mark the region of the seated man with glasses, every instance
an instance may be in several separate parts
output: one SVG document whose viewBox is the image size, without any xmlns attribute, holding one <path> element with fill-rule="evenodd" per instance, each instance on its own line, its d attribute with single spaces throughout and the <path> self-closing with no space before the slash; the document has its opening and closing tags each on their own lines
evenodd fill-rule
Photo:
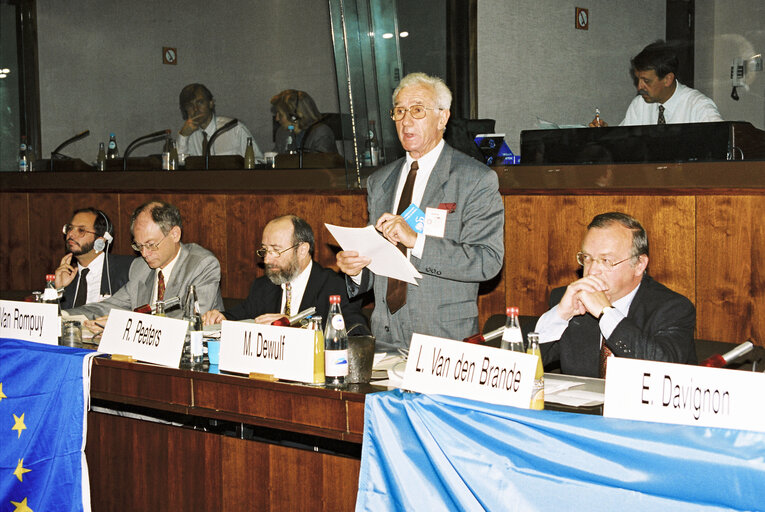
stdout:
<svg viewBox="0 0 765 512">
<path fill-rule="evenodd" d="M 100 301 L 109 297 L 123 286 L 128 280 L 128 273 L 135 256 L 109 254 L 110 245 L 113 238 L 113 227 L 107 215 L 103 211 L 90 207 L 75 210 L 69 223 L 63 226 L 66 254 L 61 260 L 59 266 L 55 271 L 55 285 L 57 289 L 64 288 L 61 307 L 65 309 Z"/>
<path fill-rule="evenodd" d="M 314 247 L 314 236 L 311 226 L 303 219 L 294 215 L 285 215 L 271 220 L 263 230 L 261 247 L 256 253 L 265 262 L 265 275 L 254 280 L 247 298 L 235 307 L 225 312 L 214 309 L 204 314 L 203 321 L 205 325 L 216 324 L 224 320 L 234 320 L 255 319 L 256 323 L 269 324 L 279 318 L 292 316 L 311 307 L 316 307 L 316 313 L 326 322 L 329 309 L 329 295 L 341 295 L 341 307 L 347 330 L 357 324 L 362 325 L 361 332 L 354 330 L 354 334 L 367 334 L 366 320 L 362 314 L 358 301 L 349 302 L 344 279 L 337 273 L 313 261 Z"/>
<path fill-rule="evenodd" d="M 646 272 L 649 250 L 646 232 L 636 219 L 623 213 L 611 212 L 595 216 L 588 226 L 577 261 L 583 268 L 583 277 L 567 286 L 553 290 L 550 301 L 552 308 L 540 317 L 535 329 L 539 332 L 544 365 L 559 361 L 562 373 L 591 377 L 605 377 L 606 358 L 611 356 L 690 364 L 697 364 L 694 340 L 695 308 L 688 299 L 653 280 Z"/>
<path fill-rule="evenodd" d="M 130 227 L 134 242 L 132 246 L 143 258 L 136 258 L 130 268 L 128 282 L 111 297 L 101 302 L 87 305 L 68 310 L 71 315 L 81 314 L 96 321 L 86 322 L 86 326 L 93 332 L 100 332 L 106 315 L 113 309 L 132 310 L 140 306 L 166 300 L 177 296 L 184 302 L 189 284 L 195 285 L 200 307 L 202 311 L 223 306 L 220 288 L 220 264 L 212 252 L 196 244 L 185 244 L 181 242 L 182 220 L 179 210 L 169 203 L 153 201 L 138 207 L 132 214 Z M 181 318 L 183 314 L 182 307 L 166 311 L 168 317 Z"/>
</svg>

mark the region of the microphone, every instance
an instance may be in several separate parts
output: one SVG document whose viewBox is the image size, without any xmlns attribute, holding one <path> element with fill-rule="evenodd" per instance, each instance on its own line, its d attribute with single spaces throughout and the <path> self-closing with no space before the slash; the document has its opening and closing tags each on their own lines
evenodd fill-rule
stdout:
<svg viewBox="0 0 765 512">
<path fill-rule="evenodd" d="M 205 169 L 209 169 L 209 158 L 211 149 L 213 144 L 218 137 L 238 124 L 238 119 L 234 118 L 215 131 L 208 141 L 207 148 L 206 146 L 204 155 L 205 159 Z"/>
<path fill-rule="evenodd" d="M 138 307 L 133 310 L 135 312 L 147 314 L 153 314 L 156 310 L 156 303 L 153 305 L 149 303 Z M 168 310 L 180 304 L 180 298 L 177 296 L 170 298 L 163 301 L 164 302 L 165 310 Z"/>
<path fill-rule="evenodd" d="M 287 319 L 287 317 L 282 317 L 272 322 L 271 325 L 280 326 L 292 326 L 300 324 L 301 320 L 309 316 L 313 315 L 316 311 L 316 307 L 311 307 L 297 314 L 292 316 Z"/>
<path fill-rule="evenodd" d="M 714 354 L 698 364 L 702 366 L 722 368 L 726 366 L 738 358 L 750 352 L 755 348 L 751 341 L 746 341 L 724 354 Z"/>
<path fill-rule="evenodd" d="M 128 155 L 137 147 L 145 143 L 152 142 L 156 139 L 160 137 L 167 137 L 171 133 L 171 129 L 166 129 L 155 132 L 139 137 L 131 142 L 126 149 L 123 156 L 123 170 L 126 170 L 126 163 Z"/>
<path fill-rule="evenodd" d="M 90 132 L 88 128 L 86 130 L 75 135 L 66 140 L 57 147 L 54 150 L 51 154 L 51 159 L 70 159 L 72 158 L 62 154 L 61 155 L 60 150 L 72 143 L 89 136 Z"/>
<path fill-rule="evenodd" d="M 504 325 L 498 328 L 485 334 L 478 333 L 463 339 L 463 342 L 474 344 L 482 344 L 497 338 L 501 337 L 504 331 Z"/>
</svg>

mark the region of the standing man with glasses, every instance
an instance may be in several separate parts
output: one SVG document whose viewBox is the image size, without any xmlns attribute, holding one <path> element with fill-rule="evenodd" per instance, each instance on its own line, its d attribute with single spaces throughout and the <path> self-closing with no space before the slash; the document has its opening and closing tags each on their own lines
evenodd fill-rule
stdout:
<svg viewBox="0 0 765 512">
<path fill-rule="evenodd" d="M 367 268 L 371 260 L 353 251 L 341 251 L 337 256 L 338 267 L 349 276 L 346 280 L 350 297 L 374 289 L 375 306 L 371 321 L 377 349 L 385 351 L 409 347 L 413 332 L 453 339 L 462 339 L 478 331 L 478 311 L 477 300 L 479 284 L 496 276 L 501 269 L 504 253 L 504 211 L 496 173 L 481 163 L 445 144 L 443 136 L 450 114 L 451 92 L 441 79 L 420 73 L 412 73 L 403 78 L 394 92 L 391 116 L 407 156 L 376 171 L 367 181 L 369 220 L 384 237 L 399 248 L 423 276 L 417 285 L 373 275 Z M 426 222 L 434 227 L 426 233 L 415 232 L 401 215 L 412 203 L 426 214 Z"/>
<path fill-rule="evenodd" d="M 289 317 L 311 307 L 316 307 L 316 314 L 326 321 L 329 309 L 329 296 L 341 295 L 341 307 L 347 329 L 357 324 L 361 324 L 361 331 L 354 330 L 353 334 L 364 334 L 368 332 L 366 320 L 361 312 L 359 301 L 349 302 L 343 277 L 332 270 L 325 268 L 313 261 L 314 247 L 314 236 L 311 226 L 303 219 L 294 215 L 284 215 L 271 220 L 263 230 L 261 248 L 255 252 L 265 262 L 265 276 L 255 279 L 245 300 L 230 310 L 224 312 L 214 309 L 204 314 L 203 321 L 205 325 L 216 324 L 224 320 L 236 320 L 255 319 L 256 323 L 267 324 L 285 316 Z"/>
<path fill-rule="evenodd" d="M 171 204 L 154 200 L 138 207 L 132 214 L 130 227 L 134 242 L 131 247 L 143 256 L 135 259 L 130 268 L 128 282 L 110 298 L 100 302 L 68 310 L 69 315 L 82 314 L 95 321 L 86 322 L 86 326 L 93 332 L 100 332 L 107 316 L 112 309 L 132 310 L 140 306 L 178 296 L 183 302 L 189 285 L 194 283 L 201 310 L 222 307 L 220 287 L 220 265 L 213 253 L 196 244 L 185 244 L 181 242 L 182 228 L 182 218 L 178 209 Z M 168 317 L 181 318 L 183 314 L 181 307 L 166 312 Z"/>
<path fill-rule="evenodd" d="M 553 290 L 550 301 L 552 308 L 540 317 L 535 329 L 539 332 L 544 365 L 559 361 L 562 373 L 592 377 L 604 377 L 607 358 L 611 356 L 690 364 L 697 364 L 697 359 L 694 342 L 695 308 L 688 299 L 653 280 L 646 272 L 649 259 L 649 248 L 646 232 L 636 219 L 619 211 L 596 215 L 589 224 L 576 260 L 583 268 L 583 277 L 564 287 Z"/>
<path fill-rule="evenodd" d="M 129 268 L 135 257 L 124 255 L 115 255 L 108 253 L 113 239 L 113 227 L 107 215 L 103 211 L 90 207 L 75 210 L 69 223 L 64 225 L 63 232 L 67 254 L 61 259 L 59 266 L 55 271 L 55 285 L 57 289 L 64 288 L 61 307 L 65 309 L 100 301 L 109 297 L 123 286 L 128 280 Z"/>
</svg>

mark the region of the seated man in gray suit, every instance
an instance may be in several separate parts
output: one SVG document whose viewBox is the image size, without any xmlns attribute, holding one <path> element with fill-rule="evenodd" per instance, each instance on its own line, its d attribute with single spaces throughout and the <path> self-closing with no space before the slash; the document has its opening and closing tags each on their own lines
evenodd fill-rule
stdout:
<svg viewBox="0 0 765 512">
<path fill-rule="evenodd" d="M 97 321 L 86 322 L 86 326 L 93 332 L 101 332 L 96 322 L 102 324 L 112 308 L 131 310 L 143 305 L 177 296 L 184 300 L 189 285 L 195 284 L 201 311 L 223 307 L 220 289 L 220 266 L 218 260 L 211 252 L 196 244 L 185 244 L 181 243 L 182 219 L 179 210 L 171 204 L 157 201 L 153 201 L 138 207 L 131 216 L 131 232 L 134 240 L 133 247 L 143 258 L 136 258 L 130 268 L 128 282 L 107 300 L 67 310 L 72 315 L 82 314 Z M 167 317 L 182 318 L 183 312 L 180 307 L 167 311 Z"/>
<path fill-rule="evenodd" d="M 477 299 L 479 283 L 495 277 L 502 266 L 504 251 L 503 233 L 504 211 L 496 173 L 481 163 L 455 150 L 443 141 L 443 134 L 450 115 L 451 93 L 442 80 L 422 73 L 413 73 L 404 77 L 394 92 L 391 115 L 406 156 L 380 169 L 370 176 L 367 183 L 369 220 L 384 237 L 399 247 L 423 276 L 417 285 L 373 275 L 366 267 L 372 261 L 354 251 L 341 251 L 337 256 L 337 265 L 347 276 L 350 297 L 374 288 L 375 306 L 371 319 L 372 332 L 376 337 L 376 350 L 388 351 L 400 347 L 409 347 L 413 332 L 453 339 L 462 339 L 478 331 L 478 312 Z M 437 209 L 435 216 L 443 219 L 443 233 L 424 234 L 415 232 L 401 215 L 412 203 L 424 212 L 429 208 Z"/>
<path fill-rule="evenodd" d="M 604 377 L 608 356 L 625 357 L 679 363 L 696 364 L 697 360 L 693 336 L 695 325 L 695 308 L 688 299 L 653 280 L 646 272 L 649 251 L 647 235 L 641 224 L 631 216 L 618 212 L 610 212 L 595 216 L 587 228 L 577 260 L 583 268 L 583 277 L 564 287 L 552 291 L 550 302 L 552 308 L 539 318 L 536 329 L 539 333 L 544 365 L 559 361 L 562 373 L 592 377 Z"/>
</svg>

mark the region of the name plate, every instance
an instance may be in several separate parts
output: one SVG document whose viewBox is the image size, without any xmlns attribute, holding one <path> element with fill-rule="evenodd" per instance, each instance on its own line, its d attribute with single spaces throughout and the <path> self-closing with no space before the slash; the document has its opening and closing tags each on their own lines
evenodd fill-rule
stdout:
<svg viewBox="0 0 765 512">
<path fill-rule="evenodd" d="M 538 358 L 532 355 L 419 334 L 415 333 L 412 338 L 403 381 L 402 388 L 422 393 L 444 395 L 467 398 L 490 403 L 526 408 L 530 406 L 532 387 Z"/>
<path fill-rule="evenodd" d="M 58 314 L 58 304 L 37 303 L 29 302 L 0 300 L 0 337 L 18 339 L 52 345 L 58 345 L 58 338 L 60 334 L 61 323 Z"/>
<path fill-rule="evenodd" d="M 688 425 L 765 431 L 765 406 L 761 394 L 765 386 L 765 374 L 750 372 L 622 358 L 609 358 L 605 388 L 604 416 L 618 418 Z"/>
<path fill-rule="evenodd" d="M 223 321 L 221 331 L 220 363 L 219 370 L 244 374 L 255 373 L 271 375 L 279 379 L 310 383 L 313 381 L 314 331 L 300 328 L 266 325 L 235 321 Z"/>
<path fill-rule="evenodd" d="M 111 354 L 128 355 L 138 360 L 175 368 L 179 367 L 185 337 L 188 327 L 188 322 L 184 320 L 150 315 L 129 311 L 113 309 L 109 314 L 102 338 L 98 348 L 99 352 Z"/>
</svg>

